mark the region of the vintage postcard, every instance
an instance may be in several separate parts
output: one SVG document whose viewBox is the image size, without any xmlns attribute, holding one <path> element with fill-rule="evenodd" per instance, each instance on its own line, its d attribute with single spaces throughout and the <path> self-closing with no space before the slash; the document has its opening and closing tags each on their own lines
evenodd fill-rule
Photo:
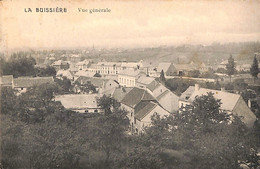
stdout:
<svg viewBox="0 0 260 169">
<path fill-rule="evenodd" d="M 260 0 L 254 0 L 183 0 L 150 0 L 104 0 L 20 0 L 0 0 L 0 148 L 0 169 L 211 169 L 260 169 L 260 19 Z"/>
</svg>

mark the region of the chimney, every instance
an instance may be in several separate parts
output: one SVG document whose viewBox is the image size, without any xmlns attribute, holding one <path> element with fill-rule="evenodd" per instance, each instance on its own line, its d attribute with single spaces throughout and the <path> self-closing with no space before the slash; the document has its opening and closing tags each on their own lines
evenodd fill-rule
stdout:
<svg viewBox="0 0 260 169">
<path fill-rule="evenodd" d="M 199 84 L 195 84 L 195 91 L 198 91 L 200 88 Z"/>
<path fill-rule="evenodd" d="M 248 100 L 248 107 L 251 108 L 251 102 L 252 101 Z"/>
<path fill-rule="evenodd" d="M 221 87 L 221 91 L 224 92 L 225 92 L 225 87 Z"/>
</svg>

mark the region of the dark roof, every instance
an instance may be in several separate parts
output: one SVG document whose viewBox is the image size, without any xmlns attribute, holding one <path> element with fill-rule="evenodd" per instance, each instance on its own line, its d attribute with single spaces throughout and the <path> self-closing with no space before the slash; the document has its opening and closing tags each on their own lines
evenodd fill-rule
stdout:
<svg viewBox="0 0 260 169">
<path fill-rule="evenodd" d="M 134 108 L 140 101 L 144 101 L 155 100 L 153 96 L 146 91 L 146 90 L 135 87 L 129 92 L 128 92 L 122 100 L 122 103 L 130 107 Z"/>
<path fill-rule="evenodd" d="M 13 77 L 13 75 L 7 75 L 0 77 L 0 85 L 12 85 Z"/>
<path fill-rule="evenodd" d="M 77 82 L 85 84 L 89 83 L 89 82 L 93 85 L 97 87 L 101 87 L 103 86 L 103 82 L 107 83 L 106 82 L 110 80 L 108 79 L 106 79 L 98 77 L 87 77 L 81 76 L 75 81 Z"/>
<path fill-rule="evenodd" d="M 14 87 L 22 87 L 26 88 L 36 86 L 47 83 L 54 83 L 54 81 L 53 77 L 21 77 L 13 79 L 14 83 Z"/>
<path fill-rule="evenodd" d="M 148 83 L 147 87 L 150 91 L 154 91 L 157 87 L 159 84 L 159 82 L 158 82 L 156 80 L 152 81 L 149 85 Z"/>
<path fill-rule="evenodd" d="M 118 88 L 115 88 L 112 95 L 117 101 L 121 102 L 122 100 L 128 92 L 129 92 L 134 88 L 130 87 L 122 87 Z"/>
<path fill-rule="evenodd" d="M 165 96 L 167 94 L 171 92 L 169 90 L 165 90 L 165 91 L 155 98 L 158 100 L 159 100 Z"/>
<path fill-rule="evenodd" d="M 154 109 L 157 105 L 155 102 L 151 101 L 141 101 L 135 108 L 135 118 L 139 120 L 141 120 Z"/>
</svg>

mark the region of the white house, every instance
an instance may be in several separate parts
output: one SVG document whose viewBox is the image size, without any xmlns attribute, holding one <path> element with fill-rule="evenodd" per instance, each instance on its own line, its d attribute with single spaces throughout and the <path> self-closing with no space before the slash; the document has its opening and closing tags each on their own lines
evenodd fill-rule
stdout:
<svg viewBox="0 0 260 169">
<path fill-rule="evenodd" d="M 179 107 L 178 105 L 179 103 L 179 96 L 170 90 L 160 83 L 156 81 L 154 81 L 147 86 L 147 91 L 148 89 L 164 109 L 171 113 L 177 111 Z"/>
<path fill-rule="evenodd" d="M 102 113 L 103 111 L 97 104 L 97 100 L 98 96 L 95 94 L 70 94 L 66 95 L 60 95 L 55 97 L 55 101 L 59 101 L 66 109 L 74 111 L 81 113 Z"/>
<path fill-rule="evenodd" d="M 118 81 L 120 85 L 127 87 L 135 87 L 137 82 L 137 78 L 138 79 L 142 76 L 146 76 L 146 74 L 145 73 L 140 71 L 141 70 L 122 70 L 118 75 Z"/>
<path fill-rule="evenodd" d="M 38 86 L 40 85 L 49 83 L 50 84 L 54 83 L 54 81 L 53 77 L 21 77 L 17 78 L 14 78 L 13 81 L 13 88 L 19 92 L 19 93 L 23 93 L 27 91 L 27 89 L 32 87 L 34 86 Z"/>
<path fill-rule="evenodd" d="M 150 126 L 151 124 L 151 116 L 156 113 L 161 116 L 168 115 L 169 115 L 169 112 L 167 111 L 158 104 L 156 100 L 149 92 L 145 90 L 140 88 L 134 87 L 132 90 L 127 93 L 121 101 L 121 107 L 129 112 L 127 116 L 129 118 L 130 122 L 130 131 L 133 133 L 141 133 L 145 127 Z"/>
<path fill-rule="evenodd" d="M 242 118 L 241 120 L 249 127 L 252 127 L 255 121 L 256 121 L 256 117 L 254 113 L 252 112 L 243 99 L 239 94 L 230 93 L 226 92 L 223 88 L 221 91 L 217 90 L 202 88 L 197 84 L 194 86 L 190 86 L 181 96 L 179 102 L 179 108 L 180 108 L 188 104 L 192 104 L 196 97 L 197 96 L 207 95 L 207 93 L 213 93 L 216 99 L 220 99 L 222 104 L 221 103 L 220 109 L 227 112 L 229 114 L 238 116 Z"/>
</svg>

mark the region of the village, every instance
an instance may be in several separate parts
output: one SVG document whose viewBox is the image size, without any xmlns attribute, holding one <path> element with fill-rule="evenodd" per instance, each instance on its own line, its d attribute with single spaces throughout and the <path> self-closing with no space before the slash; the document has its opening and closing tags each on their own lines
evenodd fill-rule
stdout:
<svg viewBox="0 0 260 169">
<path fill-rule="evenodd" d="M 130 133 L 140 134 L 147 127 L 151 125 L 151 117 L 156 113 L 162 117 L 180 111 L 184 106 L 193 102 L 196 96 L 206 95 L 208 93 L 214 93 L 214 97 L 221 100 L 221 110 L 226 111 L 230 114 L 236 115 L 242 118 L 245 124 L 252 127 L 257 120 L 257 113 L 259 113 L 259 105 L 260 95 L 256 93 L 255 88 L 259 87 L 259 83 L 253 83 L 253 89 L 248 88 L 247 91 L 255 95 L 246 99 L 248 100 L 243 99 L 241 90 L 225 90 L 225 83 L 229 82 L 228 74 L 220 73 L 216 70 L 225 70 L 228 64 L 228 60 L 223 61 L 214 67 L 201 62 L 196 62 L 190 61 L 185 64 L 178 64 L 170 62 L 161 62 L 156 65 L 148 64 L 141 60 L 138 62 L 129 62 L 125 61 L 109 62 L 103 60 L 95 62 L 91 59 L 83 59 L 80 54 L 72 54 L 68 55 L 64 54 L 58 56 L 51 52 L 45 59 L 43 64 L 35 65 L 35 67 L 51 67 L 55 69 L 55 76 L 43 77 L 13 77 L 13 75 L 5 75 L 1 77 L 1 86 L 9 86 L 16 90 L 18 95 L 26 92 L 28 88 L 46 83 L 54 83 L 55 79 L 63 80 L 64 78 L 69 81 L 70 86 L 69 90 L 61 95 L 56 95 L 54 100 L 61 102 L 66 109 L 81 113 L 101 113 L 104 111 L 97 103 L 97 99 L 105 95 L 113 97 L 120 103 L 122 108 L 128 111 L 128 117 L 130 121 Z M 253 81 L 250 72 L 251 64 L 235 64 L 235 68 L 236 72 L 244 72 L 240 74 L 232 75 L 232 80 Z M 181 79 L 193 81 L 192 85 L 184 89 L 182 93 L 173 91 L 167 81 L 178 81 Z M 206 74 L 209 72 L 217 72 L 211 73 L 211 77 L 200 77 L 195 74 Z M 214 88 L 200 87 L 206 84 L 219 84 Z M 255 58 L 259 55 L 255 53 Z"/>
<path fill-rule="evenodd" d="M 234 1 L 226 0 L 216 1 L 194 0 L 154 1 L 123 1 L 119 0 L 101 1 L 65 1 L 50 0 L 44 1 L 26 0 L 20 1 L 2 0 L 0 7 L 0 169 L 260 169 L 260 5 L 259 1 Z"/>
</svg>

